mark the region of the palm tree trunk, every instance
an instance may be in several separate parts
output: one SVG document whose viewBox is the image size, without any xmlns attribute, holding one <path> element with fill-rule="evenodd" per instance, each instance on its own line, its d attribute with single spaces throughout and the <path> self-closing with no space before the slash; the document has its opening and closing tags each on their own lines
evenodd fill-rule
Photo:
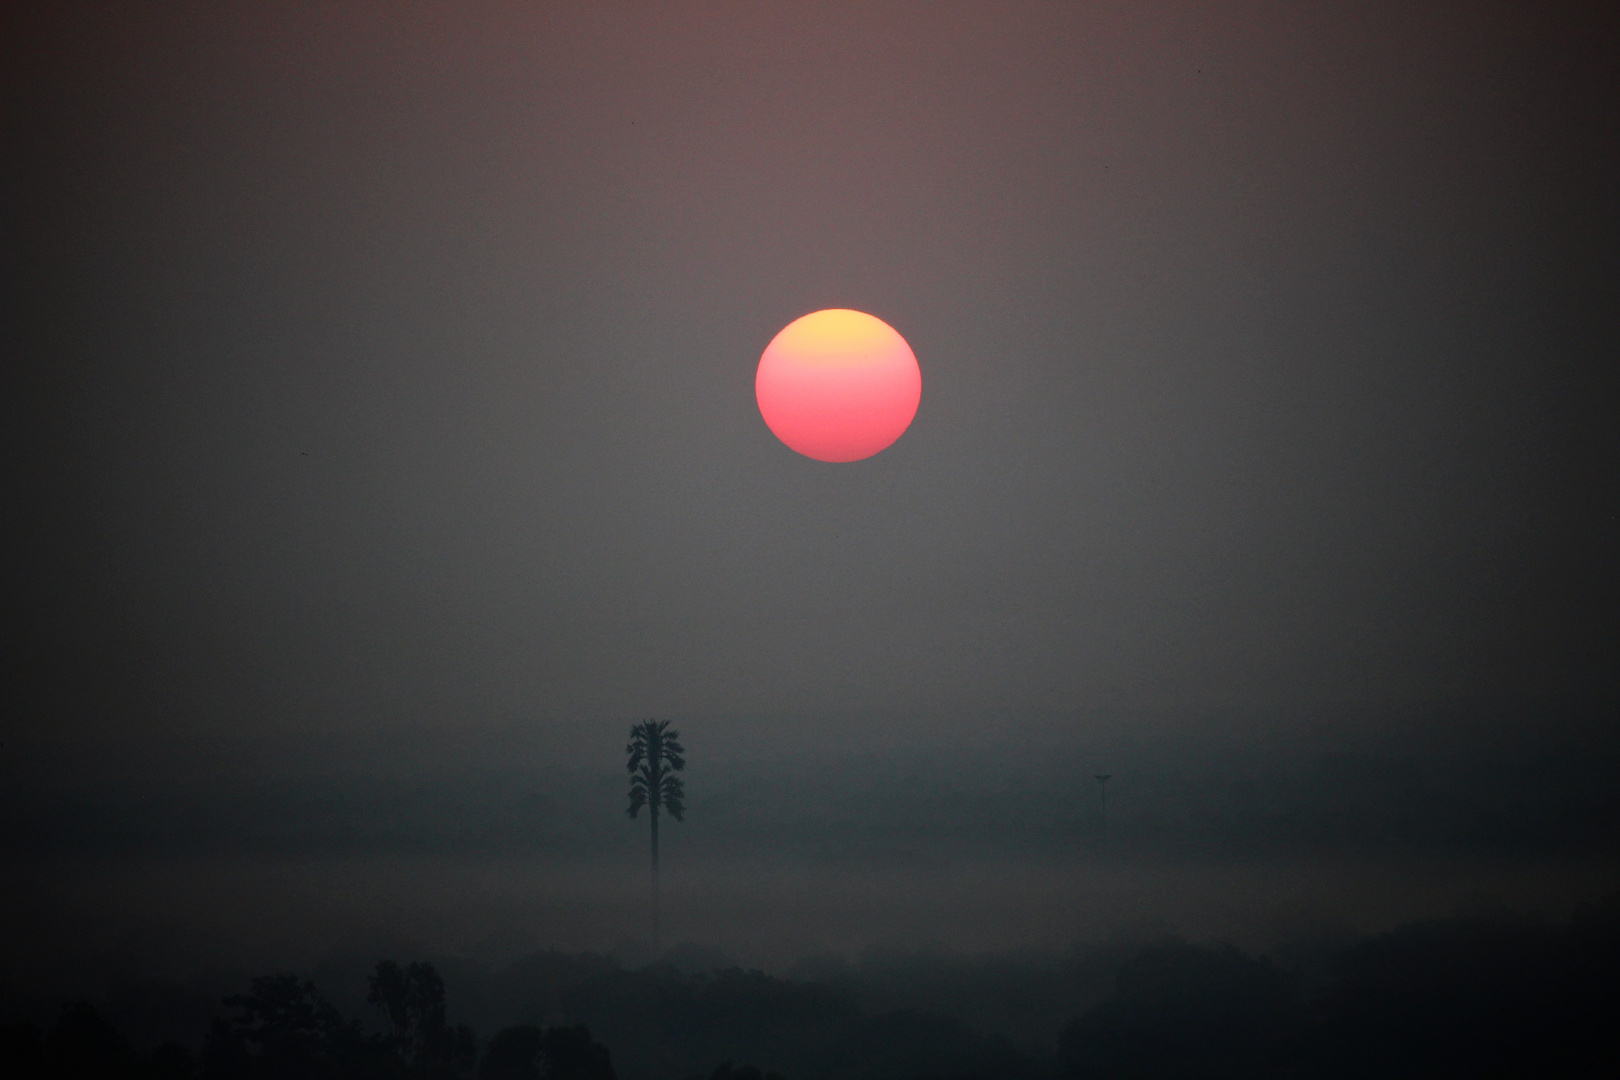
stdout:
<svg viewBox="0 0 1620 1080">
<path fill-rule="evenodd" d="M 659 902 L 659 891 L 658 828 L 661 804 L 662 786 L 662 772 L 661 747 L 654 741 L 649 747 L 650 755 L 650 774 L 649 807 L 651 818 L 651 876 L 652 898 L 652 939 L 655 959 L 660 949 Z"/>
<path fill-rule="evenodd" d="M 652 898 L 652 940 L 655 957 L 659 950 L 659 870 L 658 839 L 659 807 L 655 804 L 651 807 L 651 876 Z"/>
</svg>

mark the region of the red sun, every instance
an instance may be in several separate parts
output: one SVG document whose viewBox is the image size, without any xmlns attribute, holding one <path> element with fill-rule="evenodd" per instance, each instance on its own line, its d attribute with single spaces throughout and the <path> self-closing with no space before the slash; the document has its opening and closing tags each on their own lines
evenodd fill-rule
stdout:
<svg viewBox="0 0 1620 1080">
<path fill-rule="evenodd" d="M 803 316 L 780 331 L 763 352 L 756 376 L 756 396 L 764 422 L 785 445 L 808 457 L 825 462 L 851 462 L 873 456 L 894 443 L 908 429 L 920 402 L 921 376 L 915 356 L 903 337 L 879 318 L 850 309 L 827 309 Z"/>
</svg>

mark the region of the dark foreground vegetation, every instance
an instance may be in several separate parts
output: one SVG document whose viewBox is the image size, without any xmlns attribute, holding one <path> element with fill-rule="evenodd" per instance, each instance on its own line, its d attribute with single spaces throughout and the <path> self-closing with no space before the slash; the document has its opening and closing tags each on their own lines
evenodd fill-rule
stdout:
<svg viewBox="0 0 1620 1080">
<path fill-rule="evenodd" d="M 873 995 L 844 969 L 781 979 L 734 969 L 692 975 L 666 963 L 630 972 L 601 957 L 538 957 L 506 990 L 529 989 L 501 1005 L 508 1016 L 541 1016 L 545 1021 L 508 1024 L 483 1041 L 448 1017 L 445 982 L 432 964 L 376 963 L 365 983 L 372 1027 L 344 1015 L 307 979 L 278 974 L 253 979 L 246 992 L 225 997 L 199 1045 L 170 1042 L 137 1051 L 103 1006 L 71 1002 L 47 1025 L 22 1020 L 0 1026 L 0 1074 L 21 1078 L 472 1078 L 491 1080 L 1013 1080 L 1128 1078 L 1599 1077 L 1620 1073 L 1620 899 L 1582 911 L 1569 924 L 1456 919 L 1412 925 L 1340 950 L 1326 964 L 1285 964 L 1226 946 L 1207 947 L 1169 939 L 1141 948 L 1118 964 L 1111 994 L 1079 1011 L 1044 1052 L 940 1011 L 870 1008 Z M 1015 1014 L 1020 988 L 986 978 L 977 988 L 956 987 L 964 1012 Z M 1029 997 L 1021 1005 L 1037 1011 L 1045 1003 Z"/>
</svg>

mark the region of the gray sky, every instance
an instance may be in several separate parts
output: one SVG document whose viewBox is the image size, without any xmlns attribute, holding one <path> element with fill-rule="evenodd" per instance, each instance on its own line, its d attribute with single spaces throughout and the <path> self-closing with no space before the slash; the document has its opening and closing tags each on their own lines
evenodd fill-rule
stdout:
<svg viewBox="0 0 1620 1080">
<path fill-rule="evenodd" d="M 354 799 L 372 773 L 431 776 L 515 761 L 610 776 L 627 719 L 674 716 L 698 761 L 982 748 L 1101 760 L 1126 744 L 1173 762 L 1206 754 L 1574 743 L 1612 723 L 1616 701 L 1616 439 L 1607 369 L 1616 350 L 1617 34 L 1604 5 L 1412 4 L 341 5 L 54 6 L 7 16 L 6 244 L 14 391 L 7 394 L 7 785 L 46 819 L 73 790 L 236 789 L 238 775 L 311 776 Z M 923 404 L 909 433 L 873 460 L 834 467 L 798 457 L 769 435 L 752 400 L 753 366 L 775 331 L 804 312 L 837 305 L 873 312 L 906 335 L 923 368 Z"/>
</svg>

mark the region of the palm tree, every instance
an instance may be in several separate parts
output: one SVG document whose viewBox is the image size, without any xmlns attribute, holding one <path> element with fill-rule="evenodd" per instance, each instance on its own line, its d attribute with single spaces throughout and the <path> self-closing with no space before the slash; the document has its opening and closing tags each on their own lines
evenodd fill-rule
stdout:
<svg viewBox="0 0 1620 1080">
<path fill-rule="evenodd" d="M 631 726 L 630 740 L 626 748 L 630 781 L 628 816 L 634 820 L 643 805 L 649 806 L 651 823 L 651 874 L 653 898 L 653 945 L 656 952 L 659 943 L 658 848 L 658 830 L 660 810 L 665 809 L 677 822 L 684 819 L 684 783 L 675 773 L 685 768 L 684 749 L 679 742 L 679 732 L 669 728 L 669 721 L 648 720 Z"/>
</svg>

